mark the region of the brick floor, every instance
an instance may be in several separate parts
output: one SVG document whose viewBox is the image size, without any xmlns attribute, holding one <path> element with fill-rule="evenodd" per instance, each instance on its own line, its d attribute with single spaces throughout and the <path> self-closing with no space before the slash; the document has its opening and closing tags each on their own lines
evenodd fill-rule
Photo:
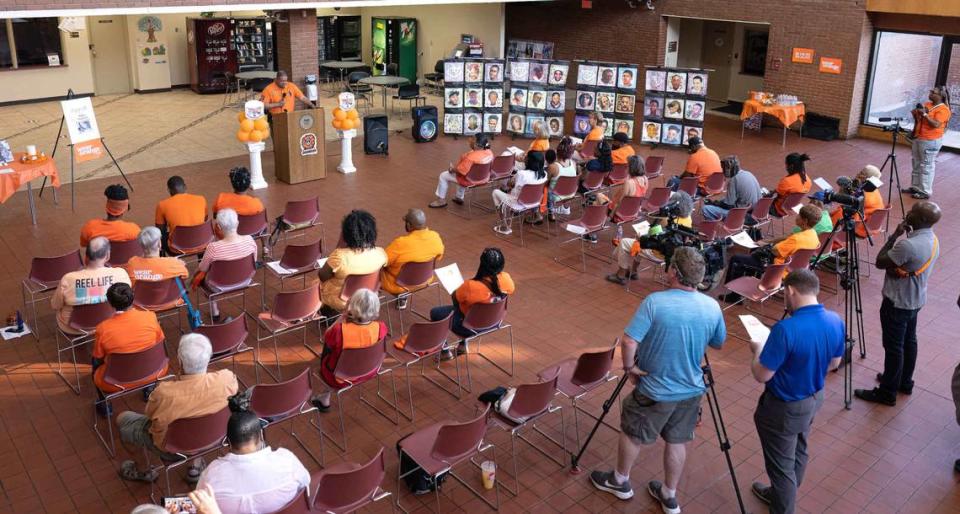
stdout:
<svg viewBox="0 0 960 514">
<path fill-rule="evenodd" d="M 952 330 L 960 329 L 955 301 L 960 285 L 960 268 L 952 258 L 958 251 L 960 226 L 950 206 L 960 200 L 957 155 L 944 153 L 938 168 L 937 198 L 947 214 L 939 226 L 941 256 L 920 321 L 920 353 L 914 394 L 890 408 L 855 402 L 849 412 L 842 407 L 842 376 L 831 373 L 826 384 L 826 402 L 817 417 L 811 441 L 811 461 L 799 501 L 799 512 L 865 512 L 960 513 L 960 486 L 951 464 L 960 454 L 960 437 L 949 392 L 949 377 L 960 356 Z M 81 368 L 85 384 L 78 398 L 51 371 L 56 362 L 50 308 L 40 305 L 42 338 L 0 342 L 0 512 L 123 512 L 148 499 L 148 486 L 121 482 L 115 470 L 127 453 L 121 448 L 117 461 L 110 460 L 91 431 L 93 390 L 87 365 Z M 428 223 L 443 234 L 448 250 L 445 262 L 457 262 L 469 276 L 483 246 L 500 245 L 518 285 L 509 313 L 518 345 L 516 377 L 510 378 L 479 359 L 471 359 L 475 391 L 533 380 L 537 371 L 555 360 L 611 344 L 641 300 L 602 280 L 609 267 L 593 260 L 584 274 L 556 264 L 557 240 L 530 235 L 526 248 L 494 237 L 490 214 L 466 221 L 447 212 L 430 210 Z M 275 217 L 286 200 L 320 195 L 327 244 L 335 243 L 338 219 L 350 208 L 365 207 L 378 217 L 382 246 L 402 231 L 401 217 L 408 207 L 429 203 L 438 172 L 465 148 L 465 142 L 442 137 L 437 143 L 414 145 L 407 133 L 391 136 L 390 157 L 366 156 L 355 149 L 356 175 L 329 174 L 327 180 L 292 186 L 271 182 L 271 188 L 256 193 Z M 71 214 L 65 188 L 58 207 L 47 196 L 39 204 L 39 226 L 25 225 L 25 193 L 16 194 L 0 211 L 0 312 L 8 313 L 20 304 L 18 288 L 33 255 L 55 255 L 76 247 L 79 227 L 89 217 L 102 215 L 102 189 L 116 177 L 78 184 L 79 212 Z M 631 477 L 639 495 L 625 503 L 591 489 L 585 475 L 574 476 L 525 447 L 520 451 L 522 493 L 516 498 L 502 494 L 504 512 L 657 512 L 656 506 L 641 490 L 647 479 L 662 478 L 660 444 L 644 449 Z M 790 136 L 785 150 L 775 129 L 740 140 L 736 122 L 709 117 L 706 141 L 722 154 L 738 152 L 745 168 L 755 172 L 769 188 L 781 174 L 786 151 L 808 151 L 812 176 L 853 175 L 864 163 L 881 163 L 889 148 L 881 143 L 857 140 L 825 143 Z M 759 513 L 764 508 L 748 493 L 751 481 L 764 479 L 763 464 L 751 415 L 761 388 L 750 376 L 748 346 L 732 338 L 722 350 L 710 353 L 737 474 L 748 510 Z M 474 400 L 468 396 L 459 402 L 421 381 L 414 381 L 418 422 L 392 425 L 349 396 L 347 425 L 352 449 L 345 458 L 362 461 L 383 446 L 388 449 L 386 488 L 394 491 L 397 462 L 393 446 L 398 438 L 422 426 L 449 417 L 464 419 L 473 412 Z M 727 468 L 708 415 L 690 452 L 679 496 L 685 512 L 736 512 L 736 502 Z M 164 180 L 174 172 L 184 175 L 191 191 L 204 194 L 210 201 L 228 186 L 226 169 L 245 160 L 241 157 L 132 174 L 132 221 L 151 224 L 154 204 L 164 196 Z M 868 357 L 854 360 L 854 387 L 870 387 L 882 361 L 878 322 L 880 272 L 863 281 Z M 602 428 L 581 462 L 588 469 L 613 465 L 616 435 Z M 315 363 L 294 335 L 280 343 L 285 377 Z M 451 482 L 444 490 L 444 513 L 485 509 L 460 486 Z M 502 480 L 509 480 L 509 440 L 503 433 L 493 432 Z M 678 170 L 686 156 L 680 151 L 642 147 L 639 153 L 665 155 L 668 170 Z M 282 431 L 271 431 L 269 441 L 295 451 L 310 469 L 317 467 Z M 505 359 L 505 333 L 489 338 L 490 350 Z M 249 384 L 254 378 L 249 356 L 239 362 L 239 373 Z M 433 504 L 405 495 L 404 502 L 425 513 Z M 115 411 L 144 408 L 138 396 L 115 406 Z M 298 426 L 313 449 L 320 443 L 316 432 Z M 416 300 L 417 309 L 426 309 L 437 297 L 426 294 Z M 734 308 L 726 319 L 732 330 L 741 332 Z M 527 144 L 498 137 L 494 148 Z M 901 149 L 901 170 L 909 169 L 908 149 Z M 176 344 L 176 326 L 164 324 L 170 341 Z M 645 275 L 640 290 L 660 289 Z M 335 414 L 325 414 L 325 428 L 334 429 Z M 467 479 L 479 484 L 479 473 L 464 469 Z M 176 477 L 173 490 L 184 493 L 188 487 Z M 832 296 L 822 298 L 830 308 L 839 308 Z M 609 390 L 592 400 L 596 410 Z M 328 448 L 328 464 L 341 458 Z M 568 433 L 572 439 L 572 416 L 567 412 Z M 266 174 L 272 177 L 273 162 L 265 162 Z M 327 157 L 332 171 L 338 157 Z M 584 436 L 590 424 L 580 423 Z M 387 504 L 371 510 L 388 511 Z"/>
</svg>

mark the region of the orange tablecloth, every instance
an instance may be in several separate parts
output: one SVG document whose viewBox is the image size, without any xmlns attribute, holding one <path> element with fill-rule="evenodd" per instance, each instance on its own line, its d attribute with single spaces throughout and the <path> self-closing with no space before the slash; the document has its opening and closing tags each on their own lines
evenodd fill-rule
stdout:
<svg viewBox="0 0 960 514">
<path fill-rule="evenodd" d="M 47 159 L 41 162 L 33 162 L 21 163 L 19 160 L 24 153 L 14 153 L 15 161 L 4 165 L 0 165 L 0 169 L 13 169 L 13 173 L 8 173 L 0 174 L 0 204 L 9 199 L 22 185 L 41 177 L 45 176 L 51 178 L 51 183 L 53 187 L 60 187 L 60 182 L 57 169 L 54 160 L 48 156 Z"/>
<path fill-rule="evenodd" d="M 789 127 L 798 120 L 803 120 L 805 117 L 805 106 L 801 103 L 797 105 L 765 105 L 755 100 L 750 99 L 744 102 L 743 109 L 741 113 L 741 119 L 746 119 L 757 113 L 767 113 L 777 118 L 785 127 Z"/>
</svg>

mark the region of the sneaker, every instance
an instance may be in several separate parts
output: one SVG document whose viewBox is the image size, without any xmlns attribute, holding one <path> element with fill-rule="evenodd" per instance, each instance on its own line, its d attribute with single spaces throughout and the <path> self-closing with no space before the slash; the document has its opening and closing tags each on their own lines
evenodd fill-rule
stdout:
<svg viewBox="0 0 960 514">
<path fill-rule="evenodd" d="M 199 480 L 201 474 L 205 467 L 205 463 L 202 458 L 200 458 L 195 460 L 193 464 L 189 467 L 185 481 L 191 485 L 196 484 Z"/>
<path fill-rule="evenodd" d="M 464 199 L 456 197 L 455 196 L 452 200 L 455 204 L 459 205 L 463 205 L 464 203 Z"/>
<path fill-rule="evenodd" d="M 891 407 L 896 405 L 896 399 L 878 387 L 873 389 L 856 389 L 854 392 L 854 396 L 860 399 L 868 402 L 877 403 Z"/>
<path fill-rule="evenodd" d="M 771 504 L 771 500 L 770 496 L 772 488 L 771 487 L 759 482 L 754 482 L 752 485 L 751 490 L 756 497 L 765 504 Z"/>
<path fill-rule="evenodd" d="M 468 343 L 464 341 L 461 341 L 456 348 L 455 352 L 457 356 L 464 355 L 468 353 Z"/>
<path fill-rule="evenodd" d="M 906 387 L 901 385 L 898 389 L 898 392 L 905 395 L 911 395 L 913 387 Z M 876 375 L 877 382 L 882 382 L 883 373 L 879 371 Z"/>
<path fill-rule="evenodd" d="M 396 302 L 396 306 L 397 310 L 406 310 L 409 298 L 410 297 L 399 297 Z"/>
<path fill-rule="evenodd" d="M 134 461 L 130 460 L 127 460 L 122 463 L 119 471 L 118 472 L 123 480 L 143 482 L 150 483 L 155 481 L 159 477 L 159 472 L 154 469 L 149 469 L 148 471 L 142 472 L 137 469 Z"/>
<path fill-rule="evenodd" d="M 597 244 L 598 242 L 598 237 L 594 234 L 587 234 L 582 236 L 582 239 L 586 242 L 593 244 Z"/>
<path fill-rule="evenodd" d="M 502 235 L 511 235 L 512 233 L 512 229 L 508 226 L 497 225 L 492 229 L 496 232 Z"/>
<path fill-rule="evenodd" d="M 561 214 L 568 216 L 571 214 L 571 207 L 569 206 L 564 206 L 563 205 Z"/>
<path fill-rule="evenodd" d="M 593 471 L 590 476 L 591 483 L 598 489 L 609 493 L 622 500 L 628 500 L 633 497 L 634 493 L 629 481 L 625 481 L 621 484 L 616 482 L 614 471 L 605 472 L 599 471 Z"/>
<path fill-rule="evenodd" d="M 447 206 L 447 202 L 440 200 L 435 200 L 428 204 L 429 209 L 430 208 L 443 208 Z"/>
<path fill-rule="evenodd" d="M 451 350 L 443 350 L 440 354 L 440 360 L 443 361 L 449 361 L 454 359 L 455 355 L 453 351 Z"/>
<path fill-rule="evenodd" d="M 912 198 L 920 200 L 926 200 L 930 198 L 930 194 L 926 192 L 922 191 L 915 191 L 911 196 Z"/>
<path fill-rule="evenodd" d="M 680 514 L 681 510 L 675 497 L 669 498 L 664 498 L 662 495 L 662 483 L 655 480 L 648 482 L 647 490 L 651 497 L 652 497 L 660 503 L 662 509 L 665 514 Z"/>
<path fill-rule="evenodd" d="M 606 280 L 613 283 L 620 285 L 624 285 L 627 283 L 627 279 L 617 274 L 610 274 L 606 276 Z"/>
<path fill-rule="evenodd" d="M 906 194 L 911 194 L 919 191 L 919 189 L 913 186 L 909 186 L 911 187 L 901 189 L 900 192 Z"/>
</svg>

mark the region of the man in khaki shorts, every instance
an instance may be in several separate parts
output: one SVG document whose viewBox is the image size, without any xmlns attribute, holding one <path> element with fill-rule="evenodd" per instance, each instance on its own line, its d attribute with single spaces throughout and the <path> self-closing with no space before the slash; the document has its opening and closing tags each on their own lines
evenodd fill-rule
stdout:
<svg viewBox="0 0 960 514">
<path fill-rule="evenodd" d="M 701 399 L 705 391 L 701 365 L 707 345 L 719 349 L 727 336 L 721 309 L 715 300 L 697 291 L 696 286 L 703 280 L 705 269 L 703 257 L 694 248 L 682 247 L 675 250 L 667 272 L 671 288 L 648 296 L 639 307 L 624 333 L 621 344 L 624 372 L 629 374 L 635 386 L 622 402 L 621 425 L 616 468 L 610 471 L 594 471 L 589 478 L 594 486 L 623 500 L 631 499 L 634 493 L 629 480 L 629 475 L 642 445 L 653 444 L 659 436 L 665 441 L 664 455 L 665 481 L 648 481 L 647 490 L 666 514 L 680 514 L 677 490 L 686 457 L 686 444 L 693 440 Z"/>
</svg>

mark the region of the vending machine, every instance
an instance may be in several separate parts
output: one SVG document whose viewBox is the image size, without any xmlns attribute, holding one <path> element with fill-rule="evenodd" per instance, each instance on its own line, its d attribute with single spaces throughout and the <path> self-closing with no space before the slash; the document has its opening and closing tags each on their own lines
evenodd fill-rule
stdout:
<svg viewBox="0 0 960 514">
<path fill-rule="evenodd" d="M 221 93 L 225 91 L 227 83 L 226 72 L 237 73 L 237 53 L 234 47 L 233 20 L 224 18 L 187 18 L 187 29 L 188 54 L 191 88 L 198 93 Z"/>
<path fill-rule="evenodd" d="M 415 83 L 417 79 L 418 56 L 417 45 L 417 20 L 412 18 L 390 17 L 372 17 L 372 58 L 374 75 L 383 75 L 387 73 L 387 65 L 396 64 L 398 69 L 397 75 L 408 79 L 411 83 Z"/>
</svg>

